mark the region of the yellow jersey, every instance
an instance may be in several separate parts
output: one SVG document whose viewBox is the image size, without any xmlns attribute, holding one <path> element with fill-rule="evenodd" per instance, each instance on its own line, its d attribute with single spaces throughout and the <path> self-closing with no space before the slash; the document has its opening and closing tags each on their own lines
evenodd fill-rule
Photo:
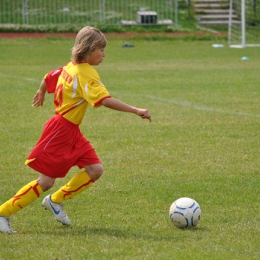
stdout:
<svg viewBox="0 0 260 260">
<path fill-rule="evenodd" d="M 54 97 L 54 101 L 55 113 L 61 115 L 68 120 L 73 123 L 79 125 L 82 121 L 88 107 L 88 104 L 93 107 L 97 107 L 101 105 L 101 101 L 106 98 L 111 97 L 109 93 L 106 88 L 101 81 L 98 73 L 92 66 L 85 62 L 79 63 L 70 62 L 62 68 L 52 71 L 45 75 L 45 80 L 48 93 L 52 93 L 55 91 Z"/>
</svg>

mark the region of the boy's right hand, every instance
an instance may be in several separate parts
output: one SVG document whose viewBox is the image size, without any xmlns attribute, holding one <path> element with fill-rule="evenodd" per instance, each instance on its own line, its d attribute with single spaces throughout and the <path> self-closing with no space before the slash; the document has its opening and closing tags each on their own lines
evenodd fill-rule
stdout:
<svg viewBox="0 0 260 260">
<path fill-rule="evenodd" d="M 34 106 L 38 107 L 43 105 L 45 98 L 46 88 L 46 84 L 45 79 L 43 79 L 38 90 L 35 95 L 32 102 L 32 106 Z"/>
<path fill-rule="evenodd" d="M 35 95 L 33 99 L 32 105 L 38 107 L 43 105 L 45 98 L 45 92 L 43 93 L 42 91 L 38 90 Z"/>
</svg>

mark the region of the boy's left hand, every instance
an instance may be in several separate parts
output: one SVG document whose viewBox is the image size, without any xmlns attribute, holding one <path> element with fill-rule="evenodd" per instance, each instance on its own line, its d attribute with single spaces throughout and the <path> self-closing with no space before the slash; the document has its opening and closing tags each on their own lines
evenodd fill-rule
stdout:
<svg viewBox="0 0 260 260">
<path fill-rule="evenodd" d="M 147 109 L 143 109 L 137 108 L 137 110 L 136 114 L 142 118 L 143 119 L 147 119 L 151 122 L 152 121 L 151 116 L 148 110 Z"/>
</svg>

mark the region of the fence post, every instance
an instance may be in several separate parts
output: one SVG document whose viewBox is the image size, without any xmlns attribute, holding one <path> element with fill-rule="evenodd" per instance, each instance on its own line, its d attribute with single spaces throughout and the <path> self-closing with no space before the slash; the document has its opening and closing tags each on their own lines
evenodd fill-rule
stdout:
<svg viewBox="0 0 260 260">
<path fill-rule="evenodd" d="M 28 0 L 23 0 L 22 13 L 22 18 L 23 24 L 28 24 Z"/>
<path fill-rule="evenodd" d="M 103 23 L 105 20 L 105 0 L 101 0 L 99 1 L 100 3 L 100 24 L 104 24 Z"/>
<path fill-rule="evenodd" d="M 178 27 L 178 0 L 175 0 L 175 26 Z"/>
</svg>

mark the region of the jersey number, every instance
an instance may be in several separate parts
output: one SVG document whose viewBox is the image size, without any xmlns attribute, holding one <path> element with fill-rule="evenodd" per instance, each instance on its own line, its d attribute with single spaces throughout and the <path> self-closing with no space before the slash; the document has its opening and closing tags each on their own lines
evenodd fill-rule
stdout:
<svg viewBox="0 0 260 260">
<path fill-rule="evenodd" d="M 61 84 L 56 88 L 54 97 L 54 101 L 56 108 L 61 107 L 63 100 L 63 84 Z"/>
</svg>

